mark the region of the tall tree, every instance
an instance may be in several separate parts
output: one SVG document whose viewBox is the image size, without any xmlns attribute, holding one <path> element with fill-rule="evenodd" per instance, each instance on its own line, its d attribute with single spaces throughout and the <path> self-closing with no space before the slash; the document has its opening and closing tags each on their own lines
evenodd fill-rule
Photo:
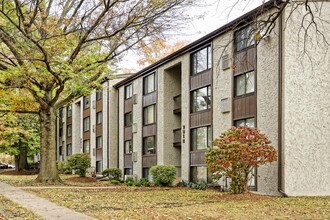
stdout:
<svg viewBox="0 0 330 220">
<path fill-rule="evenodd" d="M 55 123 L 56 116 L 55 111 L 58 107 L 64 105 L 77 96 L 86 94 L 94 88 L 106 77 L 113 73 L 116 61 L 124 52 L 136 46 L 141 40 L 160 36 L 163 30 L 176 26 L 183 21 L 184 8 L 192 4 L 190 0 L 0 0 L 0 92 L 3 98 L 0 104 L 2 111 L 8 111 L 36 113 L 40 116 L 41 146 L 41 156 L 40 171 L 36 181 L 45 182 L 55 182 L 60 181 L 56 168 Z"/>
</svg>

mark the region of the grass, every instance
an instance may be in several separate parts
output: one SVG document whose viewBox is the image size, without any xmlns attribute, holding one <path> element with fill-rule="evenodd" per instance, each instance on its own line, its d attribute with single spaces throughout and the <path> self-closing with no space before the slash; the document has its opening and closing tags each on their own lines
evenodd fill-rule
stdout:
<svg viewBox="0 0 330 220">
<path fill-rule="evenodd" d="M 6 216 L 7 218 L 19 220 L 28 220 L 26 219 L 36 220 L 43 219 L 43 218 L 24 208 L 13 202 L 0 194 L 0 212 Z M 0 220 L 5 219 L 7 219 L 0 215 Z"/>
<path fill-rule="evenodd" d="M 211 190 L 203 191 L 194 190 L 183 188 L 164 189 L 150 188 L 120 187 L 113 190 L 103 190 L 99 189 L 91 190 L 76 189 L 72 190 L 64 189 L 29 189 L 28 191 L 41 197 L 46 198 L 55 203 L 100 219 L 330 219 L 330 197 L 306 197 L 284 198 L 263 196 L 248 193 L 240 195 L 234 195 Z"/>
</svg>

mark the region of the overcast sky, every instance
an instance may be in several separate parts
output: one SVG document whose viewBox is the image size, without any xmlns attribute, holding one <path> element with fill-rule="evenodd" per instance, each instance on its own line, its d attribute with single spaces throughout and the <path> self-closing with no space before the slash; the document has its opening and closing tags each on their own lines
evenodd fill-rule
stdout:
<svg viewBox="0 0 330 220">
<path fill-rule="evenodd" d="M 239 0 L 203 0 L 208 5 L 204 7 L 195 8 L 188 11 L 188 14 L 193 15 L 204 15 L 199 18 L 197 18 L 187 23 L 186 28 L 180 29 L 181 34 L 175 33 L 166 35 L 169 42 L 174 42 L 184 40 L 192 42 L 202 37 L 207 34 L 231 21 L 236 18 L 246 13 L 259 5 L 266 0 L 241 0 L 238 4 L 234 4 Z M 122 68 L 140 70 L 141 68 L 136 64 L 137 56 L 133 53 L 128 53 L 123 59 L 119 67 Z"/>
</svg>

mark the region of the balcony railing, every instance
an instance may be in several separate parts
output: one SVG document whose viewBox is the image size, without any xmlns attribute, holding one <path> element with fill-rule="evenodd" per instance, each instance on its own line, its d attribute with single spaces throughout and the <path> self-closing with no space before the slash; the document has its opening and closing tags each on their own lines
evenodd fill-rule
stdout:
<svg viewBox="0 0 330 220">
<path fill-rule="evenodd" d="M 181 95 L 176 95 L 178 96 L 173 97 L 174 102 L 173 103 L 173 113 L 176 114 L 181 113 Z"/>
<path fill-rule="evenodd" d="M 181 145 L 181 130 L 180 128 L 178 129 L 173 130 L 173 146 L 176 147 L 180 147 Z"/>
</svg>

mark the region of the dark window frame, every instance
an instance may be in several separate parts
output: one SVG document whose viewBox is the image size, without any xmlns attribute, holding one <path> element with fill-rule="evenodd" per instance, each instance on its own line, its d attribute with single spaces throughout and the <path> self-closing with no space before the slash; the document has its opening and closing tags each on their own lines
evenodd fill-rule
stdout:
<svg viewBox="0 0 330 220">
<path fill-rule="evenodd" d="M 240 127 L 241 126 L 237 126 L 240 121 L 244 123 L 244 127 L 245 126 L 253 128 L 255 127 L 256 119 L 255 117 L 247 117 L 249 118 L 244 118 L 235 120 L 234 122 L 234 126 L 236 127 Z M 247 120 L 251 120 L 249 119 L 253 119 L 253 127 L 247 125 Z"/>
<path fill-rule="evenodd" d="M 124 127 L 131 127 L 133 123 L 133 112 L 131 111 L 124 114 Z"/>
<path fill-rule="evenodd" d="M 156 91 L 156 73 L 154 72 L 144 77 L 143 78 L 143 95 L 147 95 Z M 149 90 L 150 89 L 149 87 L 149 83 L 150 77 L 153 77 L 153 89 L 152 87 L 150 92 Z"/>
<path fill-rule="evenodd" d="M 133 150 L 133 141 L 132 140 L 128 140 L 124 142 L 124 153 L 127 154 L 132 154 Z M 127 142 L 129 144 L 128 146 L 128 150 L 127 148 L 127 144 L 126 146 Z"/>
<path fill-rule="evenodd" d="M 145 126 L 149 125 L 154 124 L 157 122 L 156 115 L 156 104 L 152 104 L 152 105 L 145 106 L 143 109 L 143 126 Z M 152 106 L 153 108 L 153 120 L 152 122 L 146 121 L 148 119 L 147 114 L 148 116 L 148 108 L 149 110 Z"/>
<path fill-rule="evenodd" d="M 149 155 L 153 155 L 157 154 L 156 141 L 156 136 L 152 135 L 154 136 L 148 136 L 143 138 L 143 145 L 142 150 L 143 152 L 142 151 L 143 156 Z M 154 147 L 150 148 L 148 148 L 147 143 L 148 143 L 147 140 L 149 139 L 152 138 L 153 140 L 153 146 Z M 150 149 L 152 150 L 150 151 L 149 149 Z"/>
<path fill-rule="evenodd" d="M 207 85 L 209 86 L 202 87 L 195 90 L 191 91 L 191 104 L 190 109 L 191 113 L 199 112 L 204 111 L 211 109 L 212 105 L 212 89 L 211 85 Z M 203 89 L 206 88 L 206 90 L 207 94 L 206 94 L 209 99 L 206 104 L 206 109 L 198 110 L 197 111 L 195 103 L 196 105 L 195 99 L 197 102 L 197 91 Z M 196 93 L 196 97 L 195 95 Z"/>
<path fill-rule="evenodd" d="M 72 117 L 72 105 L 71 104 L 66 107 L 67 113 L 67 118 Z"/>
<path fill-rule="evenodd" d="M 238 29 L 234 34 L 234 43 L 235 51 L 238 52 L 242 51 L 248 48 L 253 47 L 256 45 L 254 35 L 254 31 L 253 24 L 251 24 Z M 238 46 L 239 42 L 242 45 Z M 243 39 L 242 37 L 243 35 Z"/>
<path fill-rule="evenodd" d="M 97 136 L 96 139 L 96 148 L 98 149 L 103 148 L 103 137 L 101 136 Z"/>
<path fill-rule="evenodd" d="M 70 125 L 67 125 L 67 130 L 66 131 L 67 137 L 72 137 L 72 124 L 68 124 Z M 70 129 L 69 130 L 69 128 L 70 128 Z"/>
<path fill-rule="evenodd" d="M 125 100 L 128 99 L 132 98 L 133 94 L 133 85 L 132 83 L 124 87 L 124 96 Z"/>
<path fill-rule="evenodd" d="M 83 101 L 83 109 L 87 109 L 90 108 L 90 96 L 84 96 Z"/>
<path fill-rule="evenodd" d="M 190 55 L 191 63 L 190 61 L 191 71 L 190 75 L 193 76 L 194 76 L 209 70 L 212 69 L 212 48 L 211 44 L 208 45 L 194 52 Z M 206 68 L 201 69 L 203 70 L 198 70 L 198 64 L 203 63 L 201 62 L 206 62 Z M 205 57 L 200 57 L 198 56 L 199 54 L 202 55 L 202 51 L 206 49 L 206 60 Z"/>
<path fill-rule="evenodd" d="M 72 144 L 70 143 L 66 145 L 66 156 L 68 156 L 72 155 Z"/>
<path fill-rule="evenodd" d="M 83 121 L 83 132 L 87 132 L 90 131 L 90 126 L 91 128 L 90 123 L 90 116 L 88 116 L 84 118 Z M 85 120 L 87 123 L 87 118 L 88 120 L 88 128 L 86 124 L 85 126 Z"/>
<path fill-rule="evenodd" d="M 103 90 L 99 91 L 96 91 L 96 100 L 101 100 L 103 97 Z"/>
<path fill-rule="evenodd" d="M 96 124 L 102 124 L 103 122 L 103 115 L 102 111 L 100 111 L 96 113 Z"/>
<path fill-rule="evenodd" d="M 88 140 L 84 140 L 83 143 L 83 153 L 85 153 L 89 154 L 90 152 L 90 139 L 86 139 Z M 88 151 L 86 151 L 86 144 L 84 143 L 88 143 Z"/>
<path fill-rule="evenodd" d="M 190 134 L 190 147 L 191 151 L 207 150 L 208 148 L 212 148 L 212 141 L 213 137 L 212 126 L 208 125 L 207 126 L 203 126 L 194 128 L 191 129 Z M 197 139 L 197 130 L 202 128 L 206 128 L 206 136 L 207 140 L 206 141 L 207 145 L 206 148 L 199 149 L 197 148 L 198 144 Z M 194 132 L 196 129 L 196 140 L 193 139 L 195 139 Z"/>
<path fill-rule="evenodd" d="M 252 94 L 256 91 L 255 85 L 256 87 L 256 74 L 254 70 L 251 70 L 249 71 L 235 75 L 234 78 L 234 97 L 239 97 Z M 249 92 L 247 92 L 247 81 L 248 83 L 247 75 L 251 73 L 253 73 L 253 91 Z M 241 77 L 244 76 L 244 93 L 238 95 L 238 89 L 237 82 L 240 77 Z"/>
</svg>

